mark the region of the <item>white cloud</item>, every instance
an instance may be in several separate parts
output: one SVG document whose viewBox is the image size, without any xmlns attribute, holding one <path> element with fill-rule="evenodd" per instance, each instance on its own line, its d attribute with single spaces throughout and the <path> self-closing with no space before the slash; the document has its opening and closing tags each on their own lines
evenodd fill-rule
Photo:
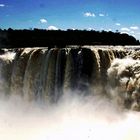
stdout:
<svg viewBox="0 0 140 140">
<path fill-rule="evenodd" d="M 73 31 L 77 29 L 75 28 L 70 28 L 66 30 L 73 30 Z"/>
<path fill-rule="evenodd" d="M 120 23 L 116 23 L 115 25 L 120 26 L 121 24 Z"/>
<path fill-rule="evenodd" d="M 110 28 L 108 29 L 106 30 L 108 31 L 112 31 L 112 29 Z"/>
<path fill-rule="evenodd" d="M 125 27 L 121 28 L 121 31 L 125 31 L 129 32 L 131 30 L 129 28 Z"/>
<path fill-rule="evenodd" d="M 54 26 L 50 26 L 46 29 L 49 30 L 58 30 L 58 28 Z"/>
<path fill-rule="evenodd" d="M 101 13 L 99 15 L 100 17 L 104 17 L 105 15 Z"/>
<path fill-rule="evenodd" d="M 131 26 L 130 29 L 134 30 L 138 30 L 140 28 L 137 26 Z"/>
<path fill-rule="evenodd" d="M 95 14 L 90 12 L 86 12 L 85 14 L 84 12 L 84 16 L 89 17 L 95 17 L 96 15 Z"/>
<path fill-rule="evenodd" d="M 101 27 L 100 29 L 101 31 L 105 29 Z"/>
<path fill-rule="evenodd" d="M 130 34 L 126 31 L 122 31 L 121 34 Z"/>
<path fill-rule="evenodd" d="M 135 32 L 134 31 L 130 31 L 130 34 L 134 34 Z"/>
<path fill-rule="evenodd" d="M 130 34 L 134 37 L 136 37 L 136 35 L 134 34 Z"/>
<path fill-rule="evenodd" d="M 77 30 L 74 28 L 72 28 L 72 30 Z"/>
<path fill-rule="evenodd" d="M 90 27 L 86 29 L 89 31 L 94 30 L 96 29 Z"/>
<path fill-rule="evenodd" d="M 5 4 L 0 4 L 0 7 L 5 7 Z"/>
<path fill-rule="evenodd" d="M 39 22 L 43 23 L 47 23 L 47 20 L 43 18 L 39 20 L 41 21 Z"/>
</svg>

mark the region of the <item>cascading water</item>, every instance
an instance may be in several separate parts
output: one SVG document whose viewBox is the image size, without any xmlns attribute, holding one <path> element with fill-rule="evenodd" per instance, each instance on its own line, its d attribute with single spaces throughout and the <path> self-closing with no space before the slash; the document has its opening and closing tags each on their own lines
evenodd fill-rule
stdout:
<svg viewBox="0 0 140 140">
<path fill-rule="evenodd" d="M 74 48 L 58 49 L 56 48 L 48 50 L 43 48 L 42 49 L 38 48 L 26 49 L 20 49 L 16 51 L 15 56 L 12 60 L 6 60 L 1 57 L 2 65 L 0 70 L 5 72 L 1 74 L 1 76 L 7 84 L 8 82 L 9 88 L 6 94 L 19 94 L 25 98 L 31 100 L 36 99 L 34 100 L 42 99 L 40 100 L 56 101 L 61 95 L 66 93 L 68 89 L 69 90 L 78 90 L 88 95 L 88 91 L 92 88 L 94 89 L 95 85 L 102 86 L 103 88 L 106 86 L 107 76 L 107 70 L 110 66 L 113 59 L 118 58 L 122 58 L 126 55 L 125 51 L 101 49 L 96 49 L 98 48 L 92 50 L 88 48 Z M 11 61 L 11 64 L 7 63 L 7 61 Z M 3 92 L 5 92 L 5 88 Z M 8 74 L 8 79 L 7 77 Z"/>
<path fill-rule="evenodd" d="M 27 140 L 31 139 L 36 140 L 72 139 L 82 139 L 80 140 L 91 139 L 99 140 L 106 139 L 114 139 L 114 135 L 118 140 L 131 139 L 137 140 L 138 133 L 134 131 L 132 135 L 128 135 L 126 132 L 136 128 L 131 123 L 140 123 L 137 115 L 140 112 L 134 112 L 129 110 L 140 111 L 140 68 L 139 51 L 131 48 L 124 47 L 94 47 L 85 46 L 83 47 L 55 48 L 51 49 L 43 48 L 33 48 L 17 49 L 7 51 L 3 54 L 0 55 L 0 92 L 1 96 L 0 103 L 1 107 L 0 116 L 2 116 L 0 120 L 2 127 L 0 125 L 0 139 L 7 140 L 20 139 Z M 126 129 L 127 126 L 128 128 L 123 134 L 119 135 L 120 129 Z M 12 132 L 7 132 L 10 137 L 6 136 L 5 130 L 7 129 Z M 13 125 L 13 127 L 5 123 L 7 122 Z M 12 130 L 17 131 L 16 135 Z M 23 124 L 23 122 L 27 122 L 27 124 Z M 28 131 L 32 134 L 27 133 Z"/>
</svg>

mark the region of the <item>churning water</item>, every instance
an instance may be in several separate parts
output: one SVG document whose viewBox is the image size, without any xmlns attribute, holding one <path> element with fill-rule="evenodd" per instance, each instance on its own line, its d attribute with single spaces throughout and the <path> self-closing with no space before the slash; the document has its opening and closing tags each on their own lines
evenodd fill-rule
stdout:
<svg viewBox="0 0 140 140">
<path fill-rule="evenodd" d="M 56 48 L 48 50 L 47 48 L 35 48 L 17 49 L 13 51 L 8 50 L 3 54 L 0 55 L 0 130 L 0 140 L 56 140 L 60 139 L 75 140 L 101 140 L 105 139 L 112 140 L 140 140 L 140 133 L 139 135 L 140 126 L 140 59 L 139 55 L 140 53 L 138 48 L 134 49 L 127 47 L 124 48 L 120 47 L 111 48 L 113 47 L 86 47 L 78 48 L 79 47 L 60 49 Z"/>
</svg>

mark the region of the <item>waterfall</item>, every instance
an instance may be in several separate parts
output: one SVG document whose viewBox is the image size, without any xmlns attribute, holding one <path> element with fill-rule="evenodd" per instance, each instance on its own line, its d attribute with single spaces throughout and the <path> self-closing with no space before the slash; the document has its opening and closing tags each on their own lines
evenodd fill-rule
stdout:
<svg viewBox="0 0 140 140">
<path fill-rule="evenodd" d="M 5 140 L 55 140 L 59 139 L 78 140 L 76 139 L 85 140 L 101 140 L 105 139 L 112 140 L 112 139 L 119 140 L 139 140 L 140 118 L 140 57 L 140 50 L 125 46 L 124 47 L 116 46 L 85 46 L 81 47 L 75 46 L 68 46 L 65 48 L 54 48 L 50 49 L 46 48 L 24 48 L 4 50 L 4 54 L 0 54 L 0 134 L 0 139 Z"/>
<path fill-rule="evenodd" d="M 18 95 L 25 99 L 30 101 L 35 100 L 46 102 L 57 102 L 63 95 L 68 94 L 68 91 L 71 91 L 71 95 L 76 93 L 72 91 L 77 91 L 78 94 L 83 96 L 96 95 L 96 94 L 109 97 L 118 100 L 119 104 L 123 104 L 127 108 L 131 108 L 135 110 L 140 110 L 139 81 L 140 74 L 139 61 L 139 51 L 135 51 L 134 49 L 115 48 L 95 47 L 92 48 L 84 46 L 83 48 L 74 46 L 75 47 L 61 48 L 54 48 L 50 49 L 44 48 L 32 48 L 16 49 L 16 51 L 7 51 L 3 54 L 0 55 L 0 75 L 1 79 L 0 84 L 0 89 L 1 93 L 5 96 Z M 115 96 L 109 89 L 116 90 Z"/>
<path fill-rule="evenodd" d="M 1 76 L 4 82 L 0 84 L 3 89 L 2 93 L 7 94 L 5 95 L 15 94 L 19 95 L 26 99 L 31 100 L 38 100 L 56 102 L 62 95 L 67 93 L 67 91 L 72 91 L 77 90 L 79 94 L 85 95 L 94 94 L 95 87 L 100 87 L 100 92 L 104 92 L 104 94 L 107 94 L 106 87 L 108 83 L 108 76 L 107 69 L 111 66 L 112 62 L 116 57 L 121 59 L 125 57 L 128 52 L 124 49 L 119 49 L 97 48 L 91 48 L 85 47 L 81 48 L 77 47 L 67 48 L 53 48 L 48 50 L 47 48 L 32 48 L 16 49 L 16 52 L 7 52 L 0 57 L 1 70 Z M 7 53 L 16 54 L 11 58 L 6 57 Z M 7 85 L 3 87 L 4 83 Z"/>
</svg>

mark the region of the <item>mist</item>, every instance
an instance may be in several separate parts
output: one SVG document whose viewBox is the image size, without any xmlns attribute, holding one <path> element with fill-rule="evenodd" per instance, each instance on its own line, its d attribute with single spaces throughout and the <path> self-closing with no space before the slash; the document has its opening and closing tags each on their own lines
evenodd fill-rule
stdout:
<svg viewBox="0 0 140 140">
<path fill-rule="evenodd" d="M 65 139 L 72 140 L 70 139 L 77 140 L 77 139 L 84 140 L 90 139 L 99 140 L 106 139 L 110 140 L 114 139 L 115 140 L 138 140 L 139 138 L 140 123 L 139 112 L 129 111 L 120 109 L 120 107 L 115 104 L 107 99 L 103 99 L 99 97 L 86 97 L 78 96 L 72 97 L 69 92 L 68 95 L 62 98 L 57 104 L 53 105 L 32 101 L 33 102 L 25 101 L 20 97 L 16 96 L 12 96 L 8 99 L 0 99 L 0 139 L 5 140 L 52 140 Z"/>
</svg>

